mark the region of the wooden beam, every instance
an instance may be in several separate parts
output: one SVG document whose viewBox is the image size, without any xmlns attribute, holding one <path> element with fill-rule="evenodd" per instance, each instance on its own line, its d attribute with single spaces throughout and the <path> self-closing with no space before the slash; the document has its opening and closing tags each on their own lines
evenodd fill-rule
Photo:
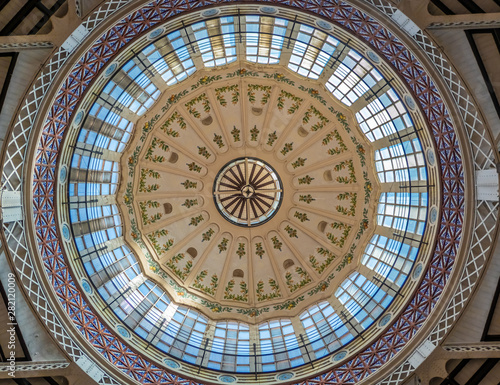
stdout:
<svg viewBox="0 0 500 385">
<path fill-rule="evenodd" d="M 458 0 L 469 12 L 474 13 L 484 13 L 484 9 L 483 11 L 473 0 Z"/>
<path fill-rule="evenodd" d="M 491 358 L 486 360 L 483 364 L 466 383 L 465 385 L 479 385 L 480 383 L 500 360 L 500 359 L 496 358 Z"/>
<path fill-rule="evenodd" d="M 431 4 L 432 3 L 439 9 L 444 13 L 447 15 L 453 15 L 454 13 L 451 9 L 446 6 L 441 0 L 431 0 Z"/>
<path fill-rule="evenodd" d="M 474 34 L 467 30 L 464 30 L 466 36 L 471 48 L 482 76 L 487 88 L 488 92 L 489 93 L 498 116 L 500 119 L 500 104 L 492 83 L 489 77 L 489 75 L 484 64 L 478 48 L 474 39 Z"/>
<path fill-rule="evenodd" d="M 0 113 L 2 112 L 3 106 L 4 105 L 10 83 L 19 54 L 16 52 L 10 54 L 11 58 L 9 65 L 0 94 Z"/>
</svg>

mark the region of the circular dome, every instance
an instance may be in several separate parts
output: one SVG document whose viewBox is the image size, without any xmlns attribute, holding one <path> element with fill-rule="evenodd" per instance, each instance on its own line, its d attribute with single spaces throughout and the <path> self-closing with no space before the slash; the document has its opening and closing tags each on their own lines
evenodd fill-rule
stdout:
<svg viewBox="0 0 500 385">
<path fill-rule="evenodd" d="M 223 6 L 214 18 L 200 21 L 198 13 L 187 14 L 182 24 L 165 23 L 157 35 L 148 31 L 113 56 L 113 64 L 92 75 L 92 86 L 79 95 L 79 110 L 71 107 L 78 119 L 70 128 L 63 118 L 58 135 L 66 137 L 48 146 L 52 121 L 44 129 L 36 174 L 48 151 L 55 151 L 49 166 L 67 170 L 57 187 L 58 221 L 70 223 L 73 240 L 51 245 L 42 241 L 40 252 L 57 292 L 61 292 L 59 273 L 71 287 L 72 295 L 59 297 L 84 338 L 105 332 L 109 347 L 101 347 L 102 360 L 113 361 L 109 351 L 118 348 L 129 359 L 146 363 L 148 375 L 171 376 L 165 370 L 190 376 L 198 369 L 200 381 L 213 382 L 226 380 L 251 383 L 255 378 L 268 383 L 290 380 L 301 381 L 324 370 L 324 378 L 335 379 L 345 366 L 354 371 L 366 353 L 387 347 L 391 353 L 378 358 L 384 364 L 411 339 L 438 301 L 454 260 L 442 255 L 457 255 L 460 216 L 443 224 L 439 219 L 453 209 L 442 196 L 463 193 L 463 175 L 455 174 L 442 164 L 451 152 L 460 160 L 456 136 L 444 143 L 437 122 L 426 117 L 426 98 L 394 74 L 403 66 L 390 67 L 379 58 L 398 60 L 372 42 L 377 55 L 369 55 L 365 43 L 350 34 L 348 5 L 338 6 L 346 12 L 328 32 L 316 28 L 309 16 L 280 7 L 271 15 L 262 16 L 257 5 L 243 5 L 237 14 Z M 242 218 L 247 226 L 236 226 L 225 218 L 217 201 L 220 183 L 239 159 L 262 162 L 281 196 L 271 203 L 282 205 L 257 226 L 248 226 L 249 214 Z M 55 186 L 47 173 L 37 179 L 53 200 Z M 256 188 L 245 181 L 238 194 L 254 197 Z M 85 299 L 72 282 L 86 282 Z M 432 205 L 440 208 L 429 223 L 426 214 Z M 352 379 L 359 382 L 377 368 L 372 367 Z M 441 282 L 432 295 L 422 294 L 435 282 Z M 412 329 L 402 338 L 395 338 L 402 326 Z M 62 250 L 55 264 L 48 250 Z M 426 303 L 417 309 L 412 304 L 416 297 Z M 455 183 L 458 187 L 441 189 L 441 183 Z M 47 231 L 39 220 L 36 234 Z M 414 263 L 425 271 L 412 274 Z M 138 373 L 116 365 L 132 377 Z M 386 29 L 370 18 L 377 31 Z M 39 201 L 34 198 L 35 212 L 40 213 Z M 112 62 L 107 55 L 100 63 Z"/>
</svg>

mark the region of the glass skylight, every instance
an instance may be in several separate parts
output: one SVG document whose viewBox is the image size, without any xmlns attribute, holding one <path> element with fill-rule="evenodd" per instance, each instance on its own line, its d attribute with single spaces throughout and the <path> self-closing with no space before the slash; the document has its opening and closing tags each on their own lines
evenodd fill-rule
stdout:
<svg viewBox="0 0 500 385">
<path fill-rule="evenodd" d="M 372 142 L 388 136 L 408 128 L 412 128 L 413 124 L 402 102 L 394 90 L 390 89 L 378 98 L 374 99 L 369 105 L 363 108 L 356 114 L 356 118 L 362 130 L 368 139 Z"/>
<path fill-rule="evenodd" d="M 234 17 L 221 17 L 223 18 L 200 22 L 191 26 L 199 48 L 203 62 L 206 67 L 211 67 L 225 65 L 230 63 L 236 60 L 236 45 Z"/>
<path fill-rule="evenodd" d="M 300 25 L 296 42 L 295 42 L 288 67 L 301 75 L 314 79 L 318 79 L 326 65 L 334 54 L 334 53 L 340 41 L 314 28 L 304 25 Z"/>
<path fill-rule="evenodd" d="M 151 70 L 156 71 L 168 86 L 173 85 L 185 79 L 196 71 L 195 67 L 185 40 L 180 31 L 176 31 L 169 34 L 165 37 L 143 49 L 142 54 L 145 55 L 146 59 L 152 66 Z"/>
<path fill-rule="evenodd" d="M 320 358 L 338 349 L 354 338 L 332 307 L 328 302 L 323 302 L 312 306 L 299 316 L 312 348 L 317 358 Z"/>
<path fill-rule="evenodd" d="M 377 221 L 378 225 L 398 230 L 404 232 L 408 232 L 420 235 L 424 233 L 426 216 L 428 204 L 427 197 L 427 193 L 407 193 L 403 192 L 397 193 L 392 192 L 390 193 L 382 193 L 379 199 Z"/>
<path fill-rule="evenodd" d="M 328 90 L 339 100 L 348 106 L 350 106 L 362 96 L 368 97 L 370 89 L 383 79 L 382 75 L 364 58 L 358 54 L 355 50 L 350 49 L 347 54 L 338 65 L 338 66 L 325 85 Z"/>
<path fill-rule="evenodd" d="M 380 314 L 381 314 L 391 301 L 394 298 L 381 288 L 380 288 L 367 278 L 358 272 L 353 272 L 340 286 L 336 291 L 335 295 L 344 306 L 350 315 L 352 315 L 363 329 L 368 328 Z M 349 315 L 344 316 L 349 318 Z"/>
<path fill-rule="evenodd" d="M 381 276 L 388 279 L 392 282 L 401 287 L 405 280 L 409 272 L 418 253 L 418 248 L 381 235 L 375 234 L 370 241 L 366 248 L 362 258 L 362 263 Z"/>
<path fill-rule="evenodd" d="M 249 15 L 245 17 L 246 39 L 246 59 L 249 61 L 264 64 L 275 64 L 279 63 L 288 21 L 283 19 L 269 17 L 265 17 Z"/>
<path fill-rule="evenodd" d="M 421 148 L 420 140 L 416 138 L 409 140 L 387 147 L 375 151 L 375 163 L 377 172 L 381 183 L 388 183 L 406 181 L 412 181 L 427 180 L 426 170 L 424 157 Z"/>
</svg>

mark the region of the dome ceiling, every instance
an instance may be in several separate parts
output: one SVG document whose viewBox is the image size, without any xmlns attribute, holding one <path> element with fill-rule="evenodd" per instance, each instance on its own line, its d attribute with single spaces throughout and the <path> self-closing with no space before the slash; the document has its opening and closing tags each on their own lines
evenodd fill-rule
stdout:
<svg viewBox="0 0 500 385">
<path fill-rule="evenodd" d="M 160 282 L 176 300 L 222 317 L 247 315 L 243 319 L 252 322 L 283 314 L 297 314 L 316 300 L 330 296 L 329 286 L 337 287 L 347 273 L 359 264 L 363 246 L 374 227 L 374 197 L 378 197 L 374 171 L 374 153 L 350 112 L 327 93 L 323 86 L 313 84 L 289 71 L 258 70 L 233 65 L 232 68 L 197 75 L 165 93 L 150 113 L 138 123 L 139 128 L 122 158 L 124 206 L 121 211 L 130 213 L 124 220 L 126 237 L 141 257 L 144 271 Z"/>
<path fill-rule="evenodd" d="M 244 15 L 211 18 L 187 26 L 187 34 L 158 27 L 130 51 L 134 56 L 122 55 L 107 67 L 94 88 L 96 98 L 77 114 L 64 150 L 72 160 L 67 176 L 68 212 L 74 243 L 66 244 L 68 254 L 78 253 L 75 266 L 89 299 L 112 326 L 137 349 L 168 356 L 163 361 L 175 369 L 186 371 L 195 362 L 211 377 L 214 370 L 239 374 L 253 372 L 268 376 L 276 370 L 293 370 L 302 377 L 309 372 L 307 361 L 326 368 L 334 358 L 338 360 L 364 345 L 364 335 L 376 335 L 398 312 L 422 272 L 436 229 L 437 207 L 431 209 L 430 221 L 426 222 L 430 206 L 437 203 L 436 163 L 428 132 L 417 128 L 422 121 L 414 102 L 399 82 L 386 80 L 391 74 L 374 52 L 332 36 L 318 28 L 272 16 Z M 237 58 L 235 28 L 245 29 L 245 56 Z M 190 33 L 196 37 L 201 57 L 186 49 Z M 286 46 L 284 36 L 288 33 L 294 36 Z M 328 29 L 328 24 L 318 23 L 318 27 Z"/>
<path fill-rule="evenodd" d="M 464 173 L 458 139 L 433 79 L 403 43 L 375 19 L 348 4 L 315 5 L 306 16 L 296 9 L 243 4 L 236 14 L 231 6 L 186 13 L 182 23 L 169 17 L 184 10 L 165 1 L 125 16 L 93 44 L 62 83 L 56 103 L 42 106 L 50 111 L 39 144 L 34 138 L 34 185 L 26 188 L 32 199 L 39 256 L 52 287 L 34 302 L 57 308 L 65 325 L 46 321 L 71 357 L 91 357 L 107 368 L 102 377 L 113 383 L 107 371 L 125 380 L 181 382 L 198 370 L 198 381 L 254 383 L 256 378 L 266 383 L 317 380 L 338 383 L 362 381 L 393 359 L 406 359 L 405 346 L 416 347 L 427 318 L 445 292 L 462 236 Z M 15 162 L 30 119 L 21 118 L 8 153 L 8 169 L 18 170 Z M 64 46 L 47 68 L 41 89 L 49 91 L 55 70 L 75 47 Z M 20 250 L 17 234 L 25 234 L 17 222 L 7 238 L 13 254 Z M 109 9 L 84 25 L 91 31 L 103 20 Z M 430 50 L 433 44 L 418 31 L 416 43 Z M 169 22 L 131 41 L 160 20 Z M 310 17 L 314 13 L 329 17 L 334 25 Z M 449 325 L 445 322 L 432 341 L 439 340 Z M 14 187 L 15 171 L 5 176 Z M 79 350 L 80 345 L 90 346 L 91 354 Z M 186 8 L 203 6 L 199 3 L 185 3 Z M 263 180 L 251 177 L 262 169 Z M 405 363 L 402 376 L 410 372 Z"/>
</svg>

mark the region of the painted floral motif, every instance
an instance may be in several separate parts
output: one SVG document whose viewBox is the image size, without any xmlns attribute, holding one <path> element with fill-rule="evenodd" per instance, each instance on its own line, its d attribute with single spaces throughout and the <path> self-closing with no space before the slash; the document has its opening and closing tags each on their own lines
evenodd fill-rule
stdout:
<svg viewBox="0 0 500 385">
<path fill-rule="evenodd" d="M 307 124 L 310 120 L 312 116 L 314 116 L 319 119 L 318 120 L 315 124 L 311 126 L 310 130 L 314 132 L 319 130 L 329 123 L 329 120 L 318 110 L 313 106 L 311 106 L 305 113 L 302 120 L 303 124 Z"/>
<path fill-rule="evenodd" d="M 337 212 L 347 216 L 355 216 L 356 203 L 357 199 L 357 193 L 353 192 L 347 192 L 345 193 L 341 193 L 337 195 L 337 198 L 342 201 L 345 200 L 349 200 L 350 198 L 350 204 L 349 208 L 343 207 L 345 206 L 337 205 L 336 208 Z"/>
<path fill-rule="evenodd" d="M 214 134 L 213 142 L 217 144 L 218 148 L 221 148 L 225 146 L 224 142 L 223 141 L 222 136 L 217 134 Z"/>
<path fill-rule="evenodd" d="M 306 158 L 299 157 L 297 160 L 291 163 L 292 167 L 295 169 L 299 167 L 301 167 L 305 165 L 305 161 L 308 159 Z"/>
<path fill-rule="evenodd" d="M 137 165 L 139 157 L 139 155 L 141 151 L 141 146 L 137 146 L 130 157 L 129 158 L 127 163 L 129 170 L 129 176 L 132 177 L 134 176 L 135 170 L 135 166 Z"/>
<path fill-rule="evenodd" d="M 356 183 L 356 179 L 354 165 L 352 160 L 346 160 L 348 161 L 343 161 L 338 164 L 334 166 L 334 170 L 338 172 L 347 168 L 349 172 L 349 176 L 348 177 L 342 176 L 337 176 L 336 178 L 337 182 L 345 184 L 349 184 Z"/>
<path fill-rule="evenodd" d="M 294 217 L 300 220 L 300 222 L 310 221 L 308 220 L 310 220 L 307 215 L 306 213 L 302 213 L 297 211 L 294 213 Z"/>
<path fill-rule="evenodd" d="M 267 300 L 270 300 L 281 297 L 279 286 L 275 280 L 271 278 L 268 280 L 269 286 L 270 286 L 272 291 L 269 293 L 264 293 L 264 283 L 261 279 L 257 284 L 256 293 L 257 299 L 259 302 Z"/>
<path fill-rule="evenodd" d="M 259 135 L 260 131 L 261 130 L 257 129 L 256 125 L 253 126 L 255 127 L 250 130 L 251 138 L 250 140 L 253 141 L 257 141 L 258 133 Z"/>
<path fill-rule="evenodd" d="M 364 185 L 365 197 L 365 203 L 366 205 L 369 201 L 371 193 L 373 189 L 372 185 L 370 181 L 365 179 L 366 180 Z"/>
<path fill-rule="evenodd" d="M 308 195 L 299 195 L 299 201 L 304 202 L 308 204 L 313 203 L 311 202 L 315 201 L 315 197 L 314 199 L 311 194 L 306 194 Z"/>
<path fill-rule="evenodd" d="M 305 270 L 298 266 L 295 269 L 295 271 L 298 275 L 300 277 L 300 281 L 299 282 L 295 282 L 293 278 L 292 273 L 288 271 L 285 275 L 285 283 L 289 289 L 291 293 L 303 287 L 312 281 L 311 277 L 308 274 Z"/>
<path fill-rule="evenodd" d="M 248 309 L 240 308 L 236 309 L 236 311 L 237 313 L 251 317 L 256 317 L 264 313 L 270 312 L 268 307 L 261 307 L 263 308 L 258 308 Z"/>
<path fill-rule="evenodd" d="M 209 100 L 206 94 L 202 93 L 185 104 L 185 105 L 188 110 L 188 112 L 196 118 L 200 118 L 201 116 L 200 112 L 195 108 L 196 104 L 201 103 L 203 107 L 203 111 L 208 114 L 211 110 L 211 108 Z"/>
<path fill-rule="evenodd" d="M 360 162 L 362 166 L 365 166 L 366 164 L 366 151 L 364 147 L 360 144 L 359 143 L 356 147 L 356 151 L 360 159 Z"/>
<path fill-rule="evenodd" d="M 235 283 L 234 279 L 233 279 L 228 282 L 228 283 L 224 291 L 224 299 L 233 300 L 243 302 L 247 302 L 248 300 L 248 290 L 246 282 L 242 281 L 240 283 L 240 294 L 236 294 L 232 293 L 235 285 Z"/>
<path fill-rule="evenodd" d="M 192 285 L 194 287 L 209 295 L 214 296 L 217 288 L 218 286 L 219 280 L 217 274 L 213 274 L 211 278 L 209 286 L 203 285 L 202 282 L 206 277 L 208 275 L 208 271 L 206 270 L 202 270 L 196 277 Z"/>
<path fill-rule="evenodd" d="M 295 85 L 294 81 L 291 80 L 281 73 L 275 73 L 273 74 L 264 74 L 264 78 L 270 78 L 276 80 L 276 81 L 285 83 L 289 85 L 294 86 Z"/>
<path fill-rule="evenodd" d="M 177 94 L 173 94 L 168 98 L 166 103 L 162 108 L 162 112 L 166 112 L 171 106 L 175 104 L 184 96 L 190 92 L 187 90 L 183 90 Z"/>
<path fill-rule="evenodd" d="M 331 233 L 327 233 L 326 235 L 328 239 L 329 239 L 331 243 L 341 248 L 343 247 L 352 227 L 352 226 L 339 222 L 333 222 L 331 225 L 332 229 L 341 231 L 342 234 L 340 238 Z"/>
<path fill-rule="evenodd" d="M 186 181 L 180 183 L 184 186 L 184 189 L 195 189 L 197 186 L 197 182 L 191 181 L 187 179 Z"/>
<path fill-rule="evenodd" d="M 298 230 L 294 229 L 288 225 L 287 225 L 284 230 L 287 232 L 290 238 L 298 238 L 297 231 Z"/>
<path fill-rule="evenodd" d="M 140 208 L 143 225 L 147 225 L 152 224 L 156 222 L 162 218 L 162 213 L 158 212 L 152 215 L 148 216 L 147 211 L 148 208 L 158 208 L 160 207 L 160 203 L 156 201 L 150 200 L 147 201 L 139 202 L 139 206 Z"/>
<path fill-rule="evenodd" d="M 319 282 L 317 286 L 308 292 L 308 296 L 311 296 L 316 294 L 320 292 L 325 292 L 328 287 L 330 286 L 330 282 L 334 279 L 335 275 L 335 273 L 331 273 L 326 279 L 326 280 Z"/>
<path fill-rule="evenodd" d="M 311 177 L 308 175 L 306 175 L 306 176 L 302 178 L 298 178 L 298 181 L 299 185 L 305 184 L 309 185 L 315 178 Z"/>
<path fill-rule="evenodd" d="M 337 120 L 343 127 L 346 131 L 346 132 L 350 133 L 352 131 L 351 130 L 347 122 L 347 120 L 346 116 L 342 113 L 334 109 L 332 105 L 328 109 L 336 116 Z"/>
<path fill-rule="evenodd" d="M 277 135 L 275 130 L 274 132 L 269 134 L 268 137 L 267 145 L 270 146 L 272 146 L 275 141 L 278 139 Z"/>
<path fill-rule="evenodd" d="M 159 189 L 159 184 L 151 184 L 146 186 L 146 177 L 150 177 L 154 179 L 160 179 L 160 173 L 153 170 L 147 169 L 141 169 L 141 173 L 139 183 L 139 192 L 143 192 L 147 193 L 155 191 Z"/>
<path fill-rule="evenodd" d="M 180 112 L 175 111 L 163 124 L 160 128 L 163 131 L 169 136 L 175 137 L 179 137 L 179 133 L 171 128 L 172 123 L 176 122 L 182 130 L 186 129 L 187 125 L 184 119 L 179 113 Z"/>
<path fill-rule="evenodd" d="M 206 241 L 210 241 L 210 240 L 212 236 L 215 232 L 211 227 L 209 230 L 204 233 L 202 233 L 202 242 Z"/>
<path fill-rule="evenodd" d="M 263 92 L 260 102 L 261 105 L 264 105 L 268 103 L 271 93 L 272 88 L 271 86 L 267 86 L 254 84 L 249 84 L 247 94 L 249 102 L 253 104 L 256 100 L 255 95 L 257 90 Z"/>
<path fill-rule="evenodd" d="M 155 163 L 163 163 L 165 160 L 165 156 L 161 156 L 155 155 L 153 157 L 154 150 L 155 150 L 157 146 L 165 152 L 169 152 L 169 147 L 167 143 L 155 137 L 154 137 L 149 148 L 147 150 L 145 155 L 145 159 L 151 161 Z"/>
<path fill-rule="evenodd" d="M 188 163 L 185 164 L 188 166 L 189 171 L 193 171 L 199 173 L 201 172 L 202 168 L 202 167 L 198 165 L 193 161 L 194 162 Z"/>
<path fill-rule="evenodd" d="M 212 76 L 205 76 L 201 78 L 198 82 L 191 86 L 191 90 L 194 90 L 200 87 L 201 86 L 207 85 L 213 82 L 218 80 L 222 80 L 222 76 L 220 75 L 214 75 Z"/>
<path fill-rule="evenodd" d="M 265 253 L 265 250 L 264 250 L 261 242 L 259 242 L 255 244 L 256 249 L 255 253 L 262 259 L 262 257 Z"/>
<path fill-rule="evenodd" d="M 198 200 L 196 199 L 186 199 L 182 206 L 185 206 L 187 208 L 191 208 L 193 206 L 198 205 Z"/>
<path fill-rule="evenodd" d="M 240 259 L 244 256 L 246 255 L 245 247 L 245 243 L 240 243 L 238 244 L 238 248 L 236 252 Z"/>
<path fill-rule="evenodd" d="M 294 308 L 301 302 L 304 300 L 304 296 L 300 296 L 294 300 L 289 300 L 281 304 L 278 304 L 273 306 L 274 310 L 290 310 Z"/>
<path fill-rule="evenodd" d="M 281 151 L 280 151 L 283 156 L 284 156 L 289 152 L 293 150 L 293 142 L 289 142 L 291 143 L 286 143 Z"/>
<path fill-rule="evenodd" d="M 204 220 L 203 215 L 198 215 L 200 216 L 192 217 L 190 220 L 189 226 L 190 225 L 192 225 L 196 227 L 200 223 Z"/>
<path fill-rule="evenodd" d="M 326 259 L 320 265 L 319 263 L 314 255 L 310 255 L 309 260 L 313 268 L 320 274 L 331 264 L 336 257 L 333 253 L 321 247 L 320 247 L 316 249 L 316 250 L 319 255 L 326 257 Z"/>
<path fill-rule="evenodd" d="M 228 241 L 230 241 L 226 238 L 223 238 L 221 242 L 218 244 L 219 254 L 223 251 L 226 251 L 227 249 Z"/>
<path fill-rule="evenodd" d="M 168 231 L 165 229 L 160 229 L 162 230 L 157 230 L 152 233 L 148 234 L 147 236 L 153 247 L 158 255 L 162 254 L 168 251 L 172 247 L 174 243 L 174 239 L 169 239 L 164 243 L 161 246 L 159 243 L 159 238 L 164 237 L 168 235 Z"/>
<path fill-rule="evenodd" d="M 277 236 L 275 236 L 271 238 L 273 245 L 274 249 L 278 249 L 278 250 L 282 251 L 282 247 L 283 243 L 278 240 Z"/>
<path fill-rule="evenodd" d="M 198 146 L 198 154 L 206 158 L 206 159 L 210 158 L 211 155 L 208 151 L 205 146 L 202 147 Z"/>
<path fill-rule="evenodd" d="M 216 97 L 219 102 L 221 106 L 225 107 L 227 106 L 227 102 L 225 98 L 224 93 L 231 92 L 231 101 L 233 105 L 237 104 L 239 100 L 239 87 L 237 84 L 229 86 L 225 86 L 218 88 L 216 88 L 215 91 Z"/>
<path fill-rule="evenodd" d="M 303 91 L 307 92 L 309 95 L 317 100 L 322 104 L 326 106 L 327 104 L 326 100 L 320 95 L 318 90 L 313 88 L 308 88 L 301 85 L 299 85 L 298 88 Z"/>
<path fill-rule="evenodd" d="M 297 111 L 300 106 L 301 102 L 304 100 L 284 90 L 281 90 L 277 100 L 277 106 L 280 111 L 284 109 L 285 101 L 285 99 L 289 99 L 293 102 L 291 106 L 288 108 L 287 112 L 288 114 L 292 114 Z"/>
<path fill-rule="evenodd" d="M 349 150 L 348 149 L 348 148 L 337 130 L 333 130 L 333 131 L 326 135 L 322 142 L 323 145 L 327 145 L 333 138 L 335 138 L 338 144 L 338 146 L 328 149 L 327 153 L 330 155 L 337 155 L 342 153 Z"/>
<path fill-rule="evenodd" d="M 237 69 L 236 71 L 232 73 L 228 73 L 225 78 L 240 77 L 246 77 L 248 76 L 257 77 L 260 75 L 256 72 L 253 72 L 248 70 L 244 68 L 240 68 L 242 69 Z"/>
<path fill-rule="evenodd" d="M 240 137 L 240 130 L 233 126 L 233 131 L 232 129 L 231 134 L 233 137 L 233 141 L 235 142 L 239 142 L 241 140 Z"/>
<path fill-rule="evenodd" d="M 184 253 L 180 253 L 178 254 L 173 256 L 170 260 L 166 262 L 166 266 L 168 266 L 177 277 L 184 281 L 189 274 L 194 263 L 190 260 L 187 261 L 186 264 L 182 270 L 179 268 L 178 263 L 185 258 Z"/>
</svg>

